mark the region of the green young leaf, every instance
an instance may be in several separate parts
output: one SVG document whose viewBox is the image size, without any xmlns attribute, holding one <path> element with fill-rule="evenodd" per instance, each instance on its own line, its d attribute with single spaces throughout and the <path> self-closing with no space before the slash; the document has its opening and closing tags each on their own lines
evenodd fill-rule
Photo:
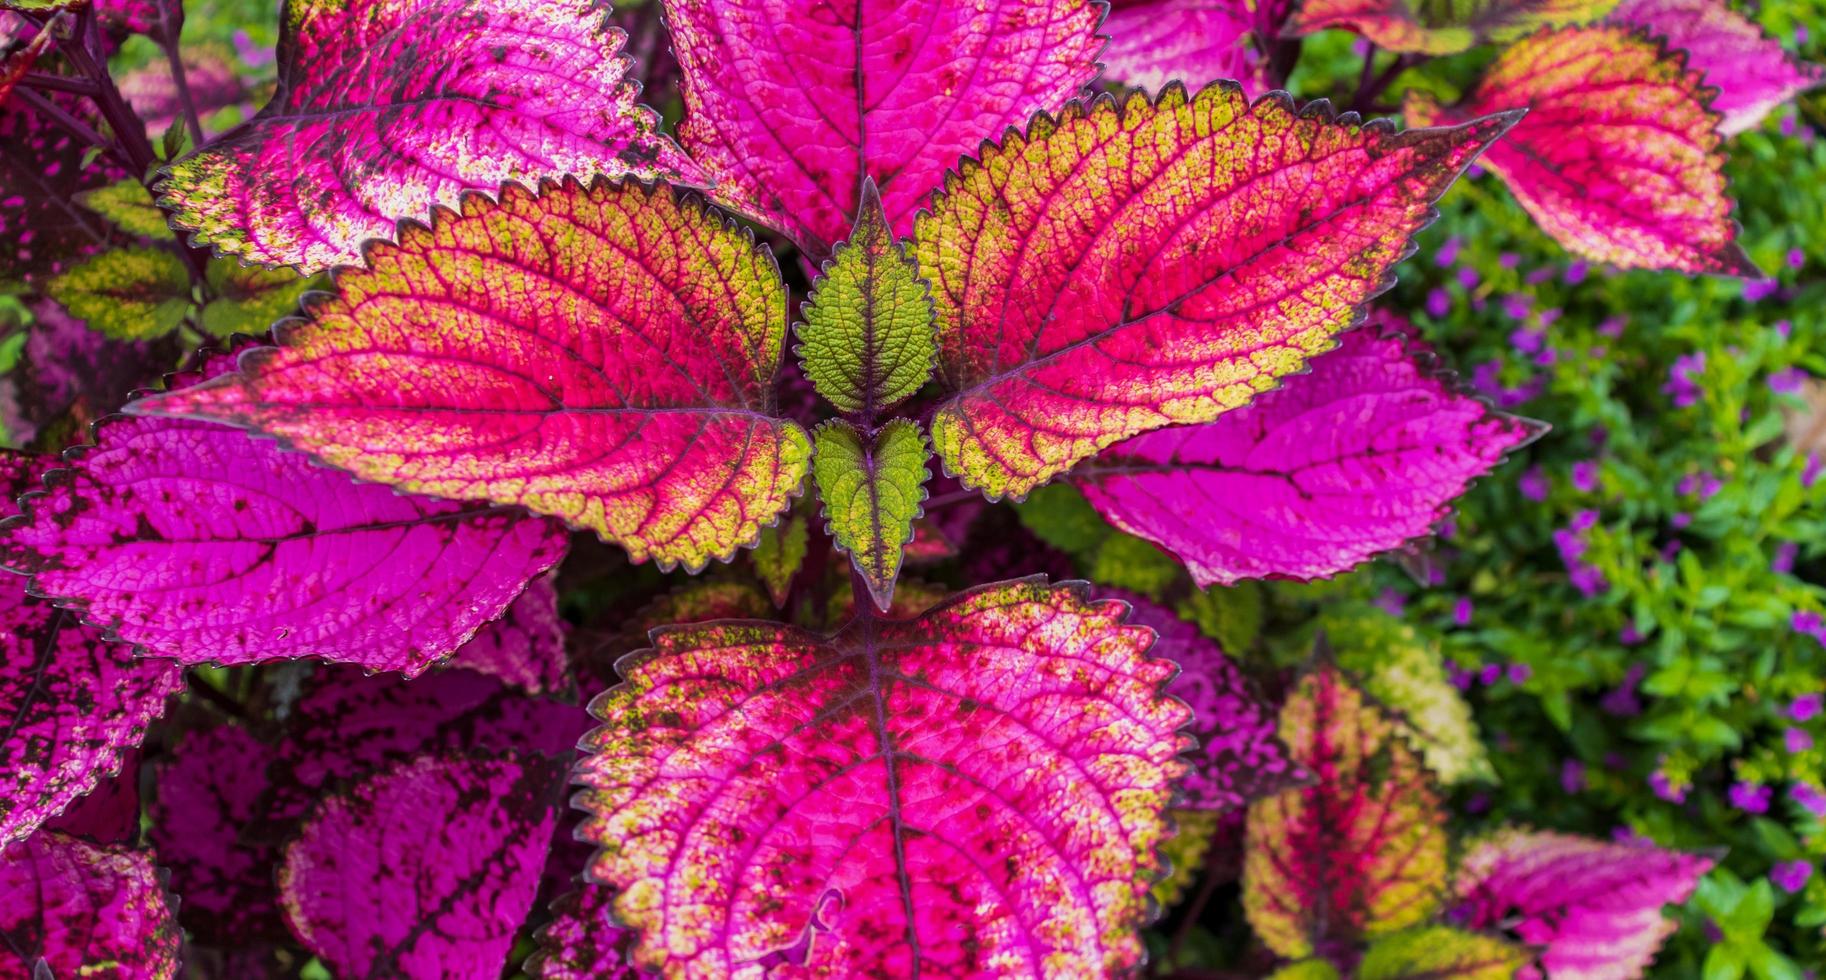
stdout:
<svg viewBox="0 0 1826 980">
<path fill-rule="evenodd" d="M 1366 692 L 1389 709 L 1414 732 L 1426 764 L 1448 785 L 1471 779 L 1494 780 L 1494 771 L 1467 704 L 1447 676 L 1438 644 L 1412 627 L 1371 606 L 1363 605 L 1329 609 L 1319 622 L 1334 650 L 1338 665 L 1359 678 Z"/>
<path fill-rule="evenodd" d="M 1527 949 L 1495 937 L 1435 924 L 1380 938 L 1373 943 L 1359 962 L 1357 980 L 1509 980 L 1532 959 L 1532 953 Z"/>
<path fill-rule="evenodd" d="M 52 279 L 46 289 L 50 296 L 91 328 L 116 339 L 141 340 L 162 336 L 176 328 L 183 320 L 192 303 L 190 281 L 182 261 L 172 253 L 157 249 L 137 248 L 100 253 Z"/>
<path fill-rule="evenodd" d="M 1024 500 L 1014 503 L 1015 512 L 1022 525 L 1045 543 L 1074 556 L 1080 556 L 1093 551 L 1116 532 L 1074 486 L 1061 482 L 1039 487 Z"/>
<path fill-rule="evenodd" d="M 1207 810 L 1177 809 L 1170 812 L 1175 824 L 1174 835 L 1161 843 L 1159 850 L 1167 865 L 1167 872 L 1153 885 L 1152 896 L 1162 908 L 1171 908 L 1183 898 L 1187 887 L 1202 870 L 1213 839 L 1219 829 L 1220 813 Z"/>
<path fill-rule="evenodd" d="M 791 583 L 807 556 L 809 537 L 808 525 L 804 517 L 794 514 L 784 519 L 776 525 L 764 528 L 750 557 L 755 570 L 765 586 L 776 608 L 784 607 Z"/>
<path fill-rule="evenodd" d="M 912 523 L 922 512 L 930 453 L 927 441 L 916 423 L 897 418 L 880 429 L 871 444 L 862 432 L 842 421 L 829 422 L 816 430 L 813 475 L 822 498 L 828 527 L 838 549 L 850 554 L 854 565 L 866 581 L 876 606 L 884 612 L 890 608 L 905 543 L 912 538 Z"/>
<path fill-rule="evenodd" d="M 296 311 L 301 295 L 322 285 L 321 277 L 303 277 L 289 267 L 271 269 L 243 265 L 234 259 L 218 259 L 210 263 L 205 275 L 216 297 L 202 311 L 202 326 L 211 336 L 224 337 L 237 333 L 252 335 L 263 334 L 278 320 Z"/>
<path fill-rule="evenodd" d="M 165 212 L 156 205 L 149 191 L 138 180 L 128 179 L 108 186 L 85 192 L 77 196 L 78 202 L 128 233 L 161 241 L 174 241 L 176 237 L 168 225 Z"/>
<path fill-rule="evenodd" d="M 797 352 L 803 359 L 806 373 L 820 395 L 844 412 L 873 412 L 889 408 L 915 393 L 930 376 L 936 350 L 933 306 L 926 284 L 888 226 L 877 189 L 872 180 L 866 182 L 850 239 L 828 260 L 804 307 Z"/>
</svg>

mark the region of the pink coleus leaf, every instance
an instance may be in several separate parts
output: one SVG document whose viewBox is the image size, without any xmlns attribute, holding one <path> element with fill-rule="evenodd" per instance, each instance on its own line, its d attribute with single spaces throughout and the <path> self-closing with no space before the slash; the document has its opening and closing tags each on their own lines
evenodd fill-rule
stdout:
<svg viewBox="0 0 1826 980">
<path fill-rule="evenodd" d="M 1196 89 L 1219 79 L 1235 79 L 1252 98 L 1274 87 L 1268 76 L 1264 46 L 1276 42 L 1289 5 L 1288 0 L 1114 0 L 1100 31 L 1111 39 L 1098 58 L 1105 65 L 1104 78 L 1153 92 L 1176 80 Z"/>
<path fill-rule="evenodd" d="M 1451 918 L 1474 928 L 1507 929 L 1527 944 L 1543 948 L 1539 963 L 1551 980 L 1612 980 L 1641 976 L 1676 923 L 1662 914 L 1663 905 L 1685 902 L 1714 862 L 1712 858 L 1639 845 L 1615 843 L 1558 833 L 1508 829 L 1475 843 L 1461 861 L 1457 881 L 1457 904 L 1448 912 Z"/>
<path fill-rule="evenodd" d="M 1426 0 L 1304 0 L 1290 32 L 1301 35 L 1334 28 L 1353 29 L 1384 50 L 1432 55 L 1454 54 L 1488 41 L 1506 43 L 1520 39 L 1540 27 L 1587 23 L 1604 17 L 1619 0 L 1449 0 L 1443 3 Z"/>
<path fill-rule="evenodd" d="M 1072 104 L 1057 121 L 1043 116 L 952 176 L 915 228 L 915 256 L 932 289 L 940 331 L 939 379 L 953 394 L 938 410 L 930 431 L 948 472 L 991 496 L 1022 495 L 1115 442 L 1170 424 L 1208 422 L 1297 370 L 1358 318 L 1362 304 L 1389 285 L 1389 268 L 1409 252 L 1409 237 L 1432 218 L 1432 201 L 1516 116 L 1502 113 L 1455 128 L 1395 132 L 1386 121 L 1360 125 L 1353 114 L 1334 118 L 1322 102 L 1298 112 L 1283 94 L 1249 104 L 1235 84 L 1220 82 L 1192 96 L 1172 85 L 1152 104 L 1144 95 Z"/>
<path fill-rule="evenodd" d="M 588 730 L 590 719 L 581 706 L 527 696 L 490 676 L 455 667 L 409 681 L 397 675 L 368 676 L 352 666 L 320 669 L 295 707 L 269 776 L 270 787 L 263 800 L 257 837 L 278 838 L 328 789 L 426 753 L 466 750 L 533 753 L 568 759 L 579 737 Z"/>
<path fill-rule="evenodd" d="M 823 255 L 850 231 L 865 176 L 877 181 L 889 226 L 901 234 L 950 166 L 1037 111 L 1058 109 L 1096 78 L 1102 6 L 1089 0 L 886 0 L 806 5 L 798 0 L 666 0 L 667 21 L 681 69 L 685 114 L 678 138 L 714 181 L 718 198 L 787 233 L 814 255 Z"/>
<path fill-rule="evenodd" d="M 148 653 L 190 664 L 239 664 L 311 656 L 415 674 L 454 651 L 562 555 L 566 539 L 557 523 L 498 505 L 456 503 L 404 495 L 313 465 L 309 459 L 223 426 L 163 418 L 112 418 L 96 428 L 96 445 L 71 452 L 67 468 L 51 474 L 44 494 L 27 499 L 27 515 L 4 526 L 0 561 L 32 576 L 30 587 Z"/>
<path fill-rule="evenodd" d="M 1184 798 L 1176 802 L 1176 809 L 1223 812 L 1241 807 L 1254 799 L 1276 793 L 1310 779 L 1275 735 L 1275 711 L 1263 703 L 1238 665 L 1194 625 L 1144 597 L 1116 590 L 1101 590 L 1101 596 L 1122 599 L 1132 606 L 1129 622 L 1153 628 L 1158 636 L 1150 655 L 1178 663 L 1180 670 L 1167 689 L 1193 709 L 1192 731 L 1200 746 L 1190 757 L 1191 769 L 1182 783 Z"/>
<path fill-rule="evenodd" d="M 526 965 L 526 973 L 537 980 L 633 980 L 644 975 L 628 962 L 628 950 L 633 934 L 617 924 L 613 916 L 614 889 L 599 885 L 586 885 L 561 897 L 551 907 L 552 919 L 538 933 L 538 949 Z"/>
<path fill-rule="evenodd" d="M 169 167 L 161 192 L 177 224 L 226 253 L 263 264 L 296 266 L 306 274 L 361 262 L 364 241 L 393 238 L 399 219 L 425 220 L 434 206 L 456 207 L 464 190 L 494 191 L 505 181 L 534 182 L 571 175 L 691 177 L 693 166 L 659 130 L 656 115 L 636 101 L 639 87 L 625 79 L 630 60 L 620 53 L 626 37 L 592 0 L 288 0 L 281 16 L 278 90 L 257 116 Z"/>
<path fill-rule="evenodd" d="M 766 621 L 727 622 L 656 630 L 653 649 L 622 660 L 625 683 L 598 698 L 592 710 L 608 724 L 585 738 L 576 804 L 591 814 L 579 834 L 599 846 L 590 879 L 618 888 L 615 912 L 639 936 L 633 962 L 669 976 L 760 975 L 774 962 L 828 975 L 1120 973 L 1139 965 L 1143 952 L 1138 936 L 1162 838 L 1189 712 L 1160 691 L 1174 668 L 1147 655 L 1152 631 L 1124 624 L 1122 603 L 1086 601 L 1079 586 L 1047 586 L 1038 578 L 965 591 L 910 621 L 860 620 L 829 637 Z"/>
<path fill-rule="evenodd" d="M 130 844 L 139 842 L 141 825 L 140 772 L 143 750 L 136 748 L 124 753 L 116 774 L 100 780 L 92 791 L 78 799 L 62 812 L 42 825 L 45 830 L 57 831 L 102 844 Z"/>
<path fill-rule="evenodd" d="M 74 614 L 27 594 L 25 580 L 0 572 L 0 718 L 8 719 L 0 731 L 0 846 L 28 837 L 41 823 L 58 814 L 119 769 L 128 753 L 140 743 L 150 722 L 162 713 L 167 702 L 183 685 L 182 669 L 172 661 L 135 659 L 128 645 L 106 641 L 98 629 L 81 625 Z M 34 485 L 53 459 L 0 449 L 0 516 L 16 513 L 14 498 Z"/>
<path fill-rule="evenodd" d="M 87 145 L 16 95 L 0 106 L 0 236 L 9 246 L 0 250 L 0 278 L 20 278 L 61 271 L 74 259 L 96 252 L 113 241 L 105 220 L 74 203 L 75 195 L 115 183 L 129 176 L 107 152 L 89 157 Z M 58 109 L 89 125 L 100 125 L 95 111 L 85 99 L 66 93 L 44 93 Z"/>
<path fill-rule="evenodd" d="M 498 620 L 481 628 L 474 637 L 453 655 L 448 665 L 488 675 L 533 695 L 574 694 L 565 646 L 565 624 L 558 611 L 555 572 L 536 577 Z"/>
<path fill-rule="evenodd" d="M 518 505 L 563 518 L 625 547 L 635 560 L 700 568 L 713 558 L 727 559 L 781 513 L 800 486 L 811 450 L 803 427 L 773 415 L 771 387 L 786 329 L 786 295 L 771 254 L 713 212 L 666 189 L 599 181 L 587 187 L 569 181 L 533 192 L 510 185 L 497 202 L 472 194 L 461 207 L 370 251 L 371 268 L 340 274 L 337 294 L 311 306 L 309 319 L 280 325 L 280 348 L 249 352 L 238 375 L 136 403 L 129 411 L 212 419 L 260 430 L 366 479 L 421 493 Z"/>
<path fill-rule="evenodd" d="M 1244 878 L 1244 908 L 1252 928 L 1265 944 L 1283 957 L 1333 956 L 1369 939 L 1427 922 L 1447 890 L 1446 841 L 1439 798 L 1416 752 L 1405 743 L 1393 722 L 1329 665 L 1321 665 L 1305 676 L 1282 708 L 1279 731 L 1297 761 L 1317 777 L 1312 785 L 1253 802 L 1248 813 Z"/>
<path fill-rule="evenodd" d="M 1116 527 L 1147 539 L 1180 558 L 1201 587 L 1259 577 L 1320 578 L 1334 575 L 1426 533 L 1448 513 L 1448 503 L 1541 429 L 1538 425 L 1493 410 L 1434 369 L 1430 353 L 1408 340 L 1403 326 L 1385 317 L 1344 336 L 1340 348 L 1314 358 L 1310 374 L 1287 378 L 1283 387 L 1204 425 L 1157 430 L 1118 444 L 1072 473 L 1088 500 Z"/>
<path fill-rule="evenodd" d="M 1651 38 L 1622 26 L 1591 26 L 1539 32 L 1503 50 L 1475 89 L 1458 107 L 1443 108 L 1428 93 L 1410 90 L 1404 111 L 1411 124 L 1424 125 L 1474 116 L 1499 108 L 1527 108 L 1528 114 L 1485 156 L 1484 165 L 1497 174 L 1544 231 L 1575 254 L 1627 268 L 1662 268 L 1697 273 L 1756 275 L 1755 268 L 1738 244 L 1725 184 L 1717 114 L 1706 108 L 1711 93 L 1701 85 L 1701 76 Z"/>
<path fill-rule="evenodd" d="M 1686 52 L 1688 68 L 1702 72 L 1705 83 L 1720 90 L 1709 107 L 1723 116 L 1719 131 L 1728 137 L 1756 126 L 1770 110 L 1826 80 L 1826 67 L 1796 59 L 1774 40 L 1765 36 L 1759 26 L 1721 0 L 1624 0 L 1612 11 L 1609 22 L 1642 28 L 1663 39 L 1669 48 Z"/>
<path fill-rule="evenodd" d="M 123 980 L 168 980 L 178 974 L 181 937 L 150 852 L 92 843 L 48 830 L 0 850 L 0 976 L 11 978 L 119 977 Z"/>
<path fill-rule="evenodd" d="M 277 876 L 287 922 L 300 941 L 340 975 L 494 979 L 500 976 L 515 934 L 533 904 L 558 811 L 563 764 L 540 758 L 485 758 L 449 755 L 420 757 L 384 771 L 324 800 L 287 851 Z"/>
<path fill-rule="evenodd" d="M 162 866 L 170 870 L 170 887 L 180 898 L 179 919 L 197 942 L 224 947 L 244 946 L 285 936 L 272 874 L 279 858 L 279 847 L 242 833 L 263 810 L 262 801 L 268 789 L 268 768 L 276 756 L 275 750 L 236 724 L 190 729 L 156 768 L 155 795 L 151 807 L 150 838 Z"/>
</svg>

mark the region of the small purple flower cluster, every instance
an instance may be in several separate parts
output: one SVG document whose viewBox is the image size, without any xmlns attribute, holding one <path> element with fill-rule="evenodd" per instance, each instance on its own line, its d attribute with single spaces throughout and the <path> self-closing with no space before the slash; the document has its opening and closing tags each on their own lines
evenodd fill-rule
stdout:
<svg viewBox="0 0 1826 980">
<path fill-rule="evenodd" d="M 1600 569 L 1582 560 L 1589 546 L 1585 533 L 1597 523 L 1598 515 L 1594 510 L 1587 509 L 1579 511 L 1568 526 L 1553 532 L 1553 539 L 1573 585 L 1587 598 L 1600 594 L 1608 588 L 1608 583 Z"/>
</svg>

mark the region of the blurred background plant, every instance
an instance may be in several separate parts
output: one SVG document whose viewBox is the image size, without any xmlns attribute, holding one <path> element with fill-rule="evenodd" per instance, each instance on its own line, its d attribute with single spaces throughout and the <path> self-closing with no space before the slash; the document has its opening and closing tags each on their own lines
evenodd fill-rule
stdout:
<svg viewBox="0 0 1826 980">
<path fill-rule="evenodd" d="M 1381 307 L 1404 314 L 1468 384 L 1504 409 L 1550 423 L 1553 429 L 1464 496 L 1432 545 L 1322 584 L 1258 583 L 1196 592 L 1174 559 L 1106 525 L 1072 488 L 1048 487 L 1020 506 L 999 540 L 1017 542 L 926 573 L 938 580 L 1070 572 L 1167 602 L 1267 679 L 1306 659 L 1321 629 L 1346 665 L 1356 660 L 1370 677 L 1406 665 L 1381 696 L 1483 744 L 1458 745 L 1453 796 L 1456 829 L 1464 834 L 1511 823 L 1724 855 L 1688 906 L 1653 975 L 1787 978 L 1826 960 L 1826 485 L 1826 92 L 1815 90 L 1731 142 L 1728 172 L 1747 251 L 1769 278 L 1750 281 L 1610 270 L 1569 257 L 1489 176 L 1461 182 Z M 22 416 L 60 372 L 86 371 L 97 399 L 112 358 L 139 362 L 147 350 L 95 346 L 77 363 L 54 337 L 82 327 L 12 283 L 0 287 L 0 444 L 51 444 L 113 404 L 63 405 L 55 419 Z M 1198 877 L 1150 935 L 1161 965 L 1196 972 L 1242 968 L 1249 941 L 1235 883 L 1236 820 L 1217 825 Z M 183 42 L 223 78 L 224 99 L 198 122 L 210 133 L 236 125 L 272 88 L 277 5 L 238 0 L 197 0 L 187 5 Z M 1367 51 L 1359 39 L 1333 31 L 1304 40 L 1290 85 L 1297 97 L 1350 101 Z M 664 584 L 652 569 L 622 569 L 615 581 L 567 582 L 566 611 L 587 625 L 649 600 Z M 1746 9 L 1770 34 L 1810 61 L 1826 61 L 1825 1 L 1791 0 Z M 160 47 L 135 35 L 114 54 L 116 76 L 139 79 L 140 99 L 155 100 L 170 78 Z M 1396 84 L 1450 91 L 1487 53 L 1434 61 Z M 651 5 L 621 3 L 637 55 L 659 35 Z M 672 121 L 679 113 L 665 58 L 654 57 L 647 96 Z M 152 136 L 170 160 L 191 140 L 176 113 Z M 173 367 L 184 343 L 151 352 Z"/>
</svg>

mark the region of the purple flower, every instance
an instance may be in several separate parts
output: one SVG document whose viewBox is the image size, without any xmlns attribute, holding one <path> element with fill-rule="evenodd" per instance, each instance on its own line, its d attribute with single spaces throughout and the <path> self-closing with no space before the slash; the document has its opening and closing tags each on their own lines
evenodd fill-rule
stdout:
<svg viewBox="0 0 1826 980">
<path fill-rule="evenodd" d="M 1455 603 L 1453 613 L 1454 623 L 1459 626 L 1468 626 L 1472 618 L 1474 606 L 1472 600 L 1467 597 L 1459 597 Z"/>
<path fill-rule="evenodd" d="M 1826 695 L 1816 692 L 1799 696 L 1790 703 L 1787 710 L 1790 718 L 1798 722 L 1805 722 L 1819 715 L 1823 706 L 1826 706 Z"/>
<path fill-rule="evenodd" d="M 1788 339 L 1792 331 L 1792 325 L 1791 321 L 1785 319 L 1776 322 L 1773 327 L 1779 336 L 1784 339 Z"/>
<path fill-rule="evenodd" d="M 1798 543 L 1789 541 L 1778 544 L 1771 562 L 1771 570 L 1782 575 L 1792 572 L 1798 553 Z"/>
<path fill-rule="evenodd" d="M 1758 302 L 1776 293 L 1780 288 L 1779 282 L 1771 278 L 1766 279 L 1747 279 L 1742 282 L 1742 296 L 1748 302 Z"/>
<path fill-rule="evenodd" d="M 1555 273 L 1553 269 L 1547 267 L 1543 267 L 1531 271 L 1525 278 L 1525 283 L 1529 285 L 1539 285 L 1548 281 L 1554 277 Z"/>
<path fill-rule="evenodd" d="M 1811 488 L 1821 472 L 1822 464 L 1820 455 L 1815 452 L 1808 452 L 1801 476 L 1801 480 L 1803 487 Z"/>
<path fill-rule="evenodd" d="M 1549 484 L 1541 467 L 1537 465 L 1531 467 L 1522 474 L 1518 481 L 1518 488 L 1525 499 L 1533 501 L 1542 501 L 1546 499 L 1550 489 Z"/>
<path fill-rule="evenodd" d="M 1450 311 L 1452 307 L 1452 301 L 1450 293 L 1445 288 L 1434 288 L 1428 294 L 1425 307 L 1428 314 L 1436 319 L 1445 317 Z"/>
<path fill-rule="evenodd" d="M 1563 281 L 1569 285 L 1576 285 L 1584 281 L 1587 276 L 1589 268 L 1587 263 L 1581 260 L 1572 262 L 1566 269 L 1563 276 Z"/>
<path fill-rule="evenodd" d="M 1803 859 L 1776 863 L 1769 874 L 1770 881 L 1791 895 L 1799 892 L 1811 878 L 1814 868 Z"/>
<path fill-rule="evenodd" d="M 1679 803 L 1684 802 L 1689 788 L 1685 786 L 1675 787 L 1663 771 L 1657 769 L 1648 776 L 1648 783 L 1655 794 L 1660 798 L 1670 802 Z"/>
<path fill-rule="evenodd" d="M 1678 538 L 1674 538 L 1665 543 L 1658 553 L 1660 560 L 1664 562 L 1672 563 L 1676 558 L 1683 547 L 1683 543 Z"/>
<path fill-rule="evenodd" d="M 1826 647 L 1826 624 L 1822 624 L 1822 616 L 1817 612 L 1801 610 L 1792 614 L 1790 622 L 1791 629 L 1805 636 L 1810 636 Z M 1819 709 L 1818 695 L 1809 695 L 1815 699 L 1812 705 L 1812 710 L 1806 717 L 1796 716 L 1796 720 L 1805 720 Z"/>
<path fill-rule="evenodd" d="M 1805 383 L 1810 376 L 1807 372 L 1797 367 L 1788 367 L 1769 374 L 1767 381 L 1768 387 L 1775 393 L 1785 395 L 1798 395 L 1803 392 Z"/>
<path fill-rule="evenodd" d="M 1779 129 L 1782 136 L 1787 137 L 1792 137 L 1796 134 L 1797 128 L 1797 116 L 1793 113 L 1789 113 L 1782 118 L 1780 124 Z"/>
<path fill-rule="evenodd" d="M 1435 262 L 1438 267 L 1446 267 L 1456 262 L 1464 240 L 1456 235 L 1448 238 L 1447 240 L 1435 254 Z"/>
<path fill-rule="evenodd" d="M 1532 675 L 1532 668 L 1527 663 L 1513 663 L 1508 666 L 1507 675 L 1511 683 L 1519 685 L 1525 683 Z"/>
<path fill-rule="evenodd" d="M 1671 526 L 1676 529 L 1683 529 L 1689 526 L 1692 521 L 1692 515 L 1685 512 L 1676 512 L 1670 519 Z"/>
<path fill-rule="evenodd" d="M 1597 329 L 1598 333 L 1603 336 L 1614 339 L 1621 337 L 1627 325 L 1627 318 L 1619 316 L 1613 316 L 1602 322 Z"/>
<path fill-rule="evenodd" d="M 1747 813 L 1756 814 L 1766 813 L 1772 798 L 1772 787 L 1761 784 L 1740 781 L 1732 785 L 1727 795 L 1732 806 Z"/>
<path fill-rule="evenodd" d="M 1632 646 L 1641 642 L 1644 638 L 1642 633 L 1632 623 L 1628 623 L 1619 631 L 1619 642 L 1626 646 Z"/>
<path fill-rule="evenodd" d="M 1819 788 L 1805 782 L 1797 782 L 1791 788 L 1789 798 L 1816 817 L 1826 817 L 1826 792 L 1822 792 Z"/>
<path fill-rule="evenodd" d="M 1646 672 L 1646 667 L 1640 663 L 1631 666 L 1620 685 L 1604 695 L 1600 702 L 1600 708 L 1610 715 L 1620 717 L 1631 717 L 1640 713 L 1642 709 L 1636 690 Z M 1625 629 L 1633 631 L 1633 625 Z"/>
<path fill-rule="evenodd" d="M 1805 253 L 1800 248 L 1793 248 L 1787 253 L 1786 260 L 1788 266 L 1792 269 L 1800 269 L 1804 266 L 1806 259 Z"/>
<path fill-rule="evenodd" d="M 1784 730 L 1784 747 L 1789 754 L 1797 754 L 1810 750 L 1813 745 L 1813 739 L 1807 731 L 1799 728 L 1791 727 Z"/>
<path fill-rule="evenodd" d="M 1474 684 L 1475 678 L 1473 673 L 1454 664 L 1448 664 L 1447 671 L 1449 680 L 1460 691 L 1469 691 Z"/>
<path fill-rule="evenodd" d="M 1539 323 L 1542 328 L 1550 327 L 1554 323 L 1563 316 L 1563 310 L 1557 307 L 1553 307 L 1546 310 L 1541 311 L 1537 318 Z"/>
<path fill-rule="evenodd" d="M 1494 360 L 1477 364 L 1472 370 L 1471 381 L 1473 388 L 1486 397 L 1497 398 L 1504 390 L 1500 377 L 1501 363 Z"/>
<path fill-rule="evenodd" d="M 1588 493 L 1594 491 L 1597 487 L 1599 471 L 1597 463 L 1593 461 L 1581 461 L 1573 465 L 1571 472 L 1571 482 L 1578 491 Z"/>
<path fill-rule="evenodd" d="M 1705 352 L 1696 352 L 1678 357 L 1670 368 L 1668 381 L 1663 385 L 1662 391 L 1671 397 L 1676 407 L 1688 407 L 1699 399 L 1700 389 L 1694 378 L 1704 373 L 1706 366 Z"/>
<path fill-rule="evenodd" d="M 1511 332 L 1509 336 L 1509 341 L 1513 349 L 1522 353 L 1533 353 L 1540 350 L 1544 341 L 1544 333 L 1535 329 L 1524 327 Z"/>
<path fill-rule="evenodd" d="M 1503 297 L 1502 306 L 1504 314 L 1512 319 L 1521 320 L 1527 318 L 1532 308 L 1533 297 L 1527 294 L 1508 294 Z"/>
<path fill-rule="evenodd" d="M 1405 611 L 1406 599 L 1402 594 L 1392 589 L 1384 589 L 1375 601 L 1376 605 L 1394 617 L 1401 617 Z"/>
<path fill-rule="evenodd" d="M 1578 511 L 1569 525 L 1570 529 L 1576 532 L 1583 532 L 1595 526 L 1599 518 L 1598 511 L 1589 508 Z"/>
<path fill-rule="evenodd" d="M 1627 826 L 1619 826 L 1612 831 L 1612 838 L 1617 843 L 1637 847 L 1654 847 L 1654 841 L 1648 837 Z"/>
<path fill-rule="evenodd" d="M 1499 265 L 1505 269 L 1514 269 L 1519 265 L 1520 257 L 1518 254 L 1510 252 L 1504 252 L 1499 255 Z"/>
<path fill-rule="evenodd" d="M 1568 759 L 1563 762 L 1560 779 L 1563 790 L 1568 794 L 1575 794 L 1583 790 L 1586 784 L 1586 768 L 1580 761 Z"/>
<path fill-rule="evenodd" d="M 1499 664 L 1488 664 L 1481 669 L 1479 679 L 1486 686 L 1496 684 L 1502 677 L 1505 669 Z"/>
<path fill-rule="evenodd" d="M 1457 273 L 1457 279 L 1461 286 L 1468 291 L 1476 288 L 1481 281 L 1480 273 L 1472 266 L 1461 266 Z"/>
</svg>

